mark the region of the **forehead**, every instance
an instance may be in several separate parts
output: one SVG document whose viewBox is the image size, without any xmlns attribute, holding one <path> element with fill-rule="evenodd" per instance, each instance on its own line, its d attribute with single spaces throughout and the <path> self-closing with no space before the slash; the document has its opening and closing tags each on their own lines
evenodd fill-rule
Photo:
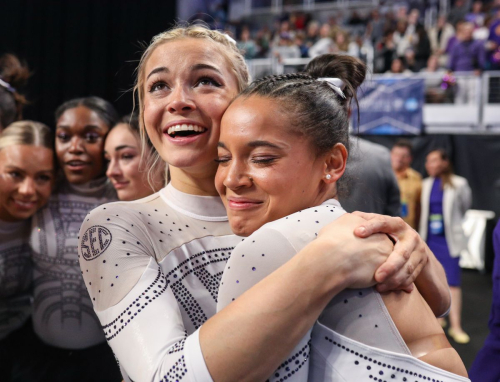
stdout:
<svg viewBox="0 0 500 382">
<path fill-rule="evenodd" d="M 126 145 L 126 146 L 139 147 L 139 138 L 131 132 L 127 124 L 123 123 L 120 123 L 111 130 L 107 136 L 105 144 L 105 150 L 108 152 L 113 151 L 116 147 Z"/>
<path fill-rule="evenodd" d="M 208 39 L 186 38 L 182 38 L 172 41 L 166 42 L 158 46 L 152 53 L 145 65 L 145 71 L 144 75 L 147 76 L 154 68 L 161 67 L 165 67 L 172 73 L 180 73 L 183 71 L 190 70 L 193 65 L 200 64 L 208 64 L 217 67 L 224 75 L 233 76 L 232 67 L 227 57 L 223 53 L 224 48 L 215 42 Z"/>
<path fill-rule="evenodd" d="M 58 127 L 60 125 L 68 127 L 83 127 L 89 125 L 97 126 L 102 127 L 107 127 L 106 123 L 102 120 L 96 112 L 84 106 L 79 106 L 67 110 L 61 115 L 57 122 Z"/>
<path fill-rule="evenodd" d="M 222 118 L 221 129 L 221 141 L 224 138 L 228 140 L 236 135 L 241 138 L 256 139 L 256 133 L 260 136 L 270 136 L 275 135 L 280 137 L 280 139 L 295 138 L 295 134 L 289 134 L 291 125 L 288 116 L 282 109 L 281 105 L 275 100 L 257 96 L 250 96 L 249 98 L 241 97 L 235 100 L 229 107 Z M 283 130 L 287 130 L 289 132 L 283 135 Z"/>
<path fill-rule="evenodd" d="M 45 147 L 28 145 L 13 145 L 0 150 L 0 164 L 2 167 L 11 166 L 19 168 L 34 173 L 40 171 L 49 170 L 53 170 L 53 151 Z"/>
</svg>

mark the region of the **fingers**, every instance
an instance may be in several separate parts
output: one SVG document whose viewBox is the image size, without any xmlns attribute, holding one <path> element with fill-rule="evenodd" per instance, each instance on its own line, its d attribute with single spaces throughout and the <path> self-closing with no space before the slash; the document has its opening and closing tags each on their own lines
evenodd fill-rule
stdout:
<svg viewBox="0 0 500 382">
<path fill-rule="evenodd" d="M 377 287 L 378 292 L 384 292 L 392 290 L 403 290 L 410 292 L 414 288 L 413 284 L 415 280 L 421 272 L 426 263 L 425 257 L 418 253 L 408 256 L 403 253 L 400 257 L 398 256 L 396 260 L 392 259 L 383 264 L 377 271 L 374 278 L 380 283 Z M 403 261 L 404 257 L 408 257 L 407 262 Z"/>
<path fill-rule="evenodd" d="M 382 233 L 391 234 L 392 237 L 398 238 L 404 234 L 405 232 L 409 231 L 407 224 L 399 217 L 389 217 L 389 216 L 370 214 L 374 215 L 364 222 L 358 227 L 354 231 L 355 235 L 362 238 L 369 236 L 375 233 Z M 359 216 L 364 218 L 366 217 L 366 213 L 365 216 Z M 356 216 L 360 215 L 356 212 Z"/>
</svg>

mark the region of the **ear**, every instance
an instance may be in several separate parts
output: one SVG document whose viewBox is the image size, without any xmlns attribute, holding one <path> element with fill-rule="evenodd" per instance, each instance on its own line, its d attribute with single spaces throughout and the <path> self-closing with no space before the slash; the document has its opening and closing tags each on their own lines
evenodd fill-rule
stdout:
<svg viewBox="0 0 500 382">
<path fill-rule="evenodd" d="M 325 156 L 325 172 L 323 177 L 323 181 L 328 184 L 334 183 L 344 174 L 346 166 L 348 155 L 346 147 L 341 143 L 337 143 Z"/>
</svg>

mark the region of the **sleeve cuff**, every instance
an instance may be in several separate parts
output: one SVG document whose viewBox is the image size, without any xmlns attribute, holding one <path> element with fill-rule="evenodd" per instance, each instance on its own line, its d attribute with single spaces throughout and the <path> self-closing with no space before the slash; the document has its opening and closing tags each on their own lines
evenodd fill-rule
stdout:
<svg viewBox="0 0 500 382">
<path fill-rule="evenodd" d="M 214 382 L 209 372 L 204 359 L 202 352 L 199 337 L 200 327 L 194 333 L 187 337 L 185 344 L 184 349 L 186 360 L 186 365 L 190 375 L 193 382 Z"/>
</svg>

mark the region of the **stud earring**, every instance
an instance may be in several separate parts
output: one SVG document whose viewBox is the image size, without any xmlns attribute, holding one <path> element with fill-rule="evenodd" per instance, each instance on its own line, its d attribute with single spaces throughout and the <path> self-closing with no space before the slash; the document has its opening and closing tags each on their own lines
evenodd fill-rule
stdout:
<svg viewBox="0 0 500 382">
<path fill-rule="evenodd" d="M 330 180 L 332 176 L 329 174 L 328 174 L 324 177 L 328 180 Z"/>
</svg>

